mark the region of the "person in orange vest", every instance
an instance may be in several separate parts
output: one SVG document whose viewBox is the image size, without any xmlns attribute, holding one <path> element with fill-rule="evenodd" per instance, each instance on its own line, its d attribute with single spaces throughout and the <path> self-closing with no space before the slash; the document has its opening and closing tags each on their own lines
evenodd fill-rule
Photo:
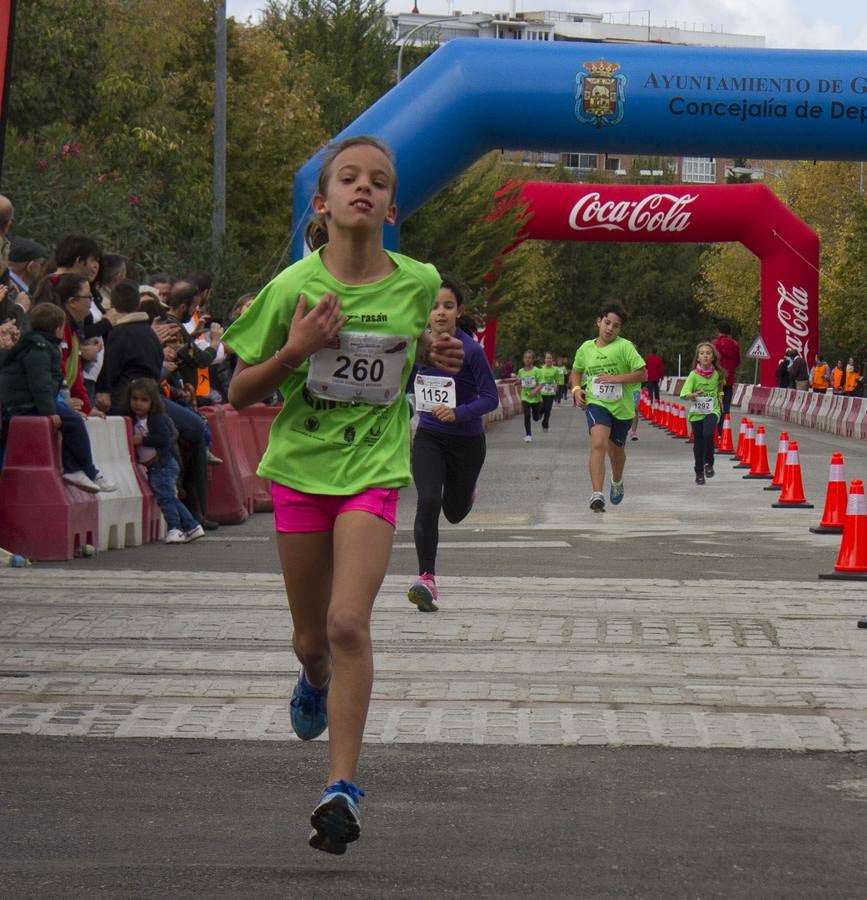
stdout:
<svg viewBox="0 0 867 900">
<path fill-rule="evenodd" d="M 193 336 L 198 347 L 203 350 L 209 346 L 208 332 L 213 320 L 208 308 L 212 287 L 212 278 L 209 272 L 195 272 L 184 280 L 195 287 L 194 308 L 191 318 L 185 325 L 186 330 Z M 209 365 L 197 368 L 196 381 L 194 386 L 197 405 L 206 405 L 220 401 L 219 391 L 213 391 Z M 216 355 L 211 365 L 222 363 L 226 357 L 224 348 L 220 342 L 216 348 Z"/>
<path fill-rule="evenodd" d="M 829 365 L 818 352 L 815 357 L 815 363 L 811 371 L 810 376 L 811 387 L 813 392 L 825 394 L 830 386 L 830 377 L 831 371 Z"/>
<path fill-rule="evenodd" d="M 854 396 L 858 388 L 860 380 L 860 372 L 855 365 L 853 357 L 849 357 L 848 362 L 846 367 L 845 378 L 843 386 L 843 394 L 849 396 Z"/>
<path fill-rule="evenodd" d="M 838 359 L 836 365 L 832 371 L 831 376 L 831 382 L 832 392 L 836 394 L 840 394 L 843 392 L 843 388 L 845 377 L 845 369 L 841 359 Z"/>
</svg>

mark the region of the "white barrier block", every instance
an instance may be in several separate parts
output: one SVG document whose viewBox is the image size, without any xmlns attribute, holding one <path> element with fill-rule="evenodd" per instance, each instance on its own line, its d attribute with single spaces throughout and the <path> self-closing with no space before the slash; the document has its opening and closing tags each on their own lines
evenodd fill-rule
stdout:
<svg viewBox="0 0 867 900">
<path fill-rule="evenodd" d="M 118 486 L 117 491 L 97 493 L 98 507 L 98 550 L 114 549 L 142 545 L 143 499 L 133 468 L 127 437 L 126 420 L 122 417 L 110 417 L 105 419 L 87 418 L 86 424 L 91 443 L 93 460 L 99 471 Z"/>
</svg>

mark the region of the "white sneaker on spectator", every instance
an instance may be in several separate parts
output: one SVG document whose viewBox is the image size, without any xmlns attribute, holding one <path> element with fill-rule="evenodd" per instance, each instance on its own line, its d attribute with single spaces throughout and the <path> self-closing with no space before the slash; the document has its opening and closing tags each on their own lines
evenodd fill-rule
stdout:
<svg viewBox="0 0 867 900">
<path fill-rule="evenodd" d="M 80 470 L 62 474 L 63 480 L 85 491 L 92 493 L 96 493 L 100 492 L 100 487 L 86 475 L 84 471 Z"/>
<path fill-rule="evenodd" d="M 112 481 L 100 472 L 98 472 L 93 482 L 96 484 L 100 492 L 113 492 L 118 490 L 117 484 Z"/>
<path fill-rule="evenodd" d="M 204 536 L 205 532 L 203 528 L 199 523 L 194 528 L 186 532 L 185 535 L 187 542 L 192 542 Z"/>
<path fill-rule="evenodd" d="M 170 529 L 165 538 L 165 543 L 169 544 L 180 543 L 187 543 L 188 539 L 185 533 L 179 529 Z"/>
</svg>

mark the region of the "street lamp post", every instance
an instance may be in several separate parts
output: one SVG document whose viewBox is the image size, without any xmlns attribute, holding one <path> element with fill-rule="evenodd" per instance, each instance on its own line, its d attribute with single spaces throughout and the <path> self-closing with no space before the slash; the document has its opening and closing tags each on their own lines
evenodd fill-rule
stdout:
<svg viewBox="0 0 867 900">
<path fill-rule="evenodd" d="M 441 24 L 448 22 L 461 22 L 480 26 L 484 24 L 488 24 L 493 20 L 490 16 L 476 16 L 467 17 L 459 16 L 449 16 L 438 18 L 428 20 L 413 27 L 403 37 L 398 52 L 396 68 L 396 83 L 400 82 L 402 75 L 402 57 L 404 48 L 409 38 L 416 33 L 429 26 Z"/>
</svg>

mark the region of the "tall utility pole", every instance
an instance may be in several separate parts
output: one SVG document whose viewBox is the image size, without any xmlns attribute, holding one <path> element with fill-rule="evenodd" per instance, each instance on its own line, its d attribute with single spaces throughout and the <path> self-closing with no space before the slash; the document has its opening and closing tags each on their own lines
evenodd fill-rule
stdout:
<svg viewBox="0 0 867 900">
<path fill-rule="evenodd" d="M 213 158 L 213 198 L 212 245 L 213 265 L 215 269 L 219 267 L 226 224 L 226 98 L 227 82 L 226 67 L 227 47 L 226 0 L 216 0 L 216 41 Z"/>
</svg>

